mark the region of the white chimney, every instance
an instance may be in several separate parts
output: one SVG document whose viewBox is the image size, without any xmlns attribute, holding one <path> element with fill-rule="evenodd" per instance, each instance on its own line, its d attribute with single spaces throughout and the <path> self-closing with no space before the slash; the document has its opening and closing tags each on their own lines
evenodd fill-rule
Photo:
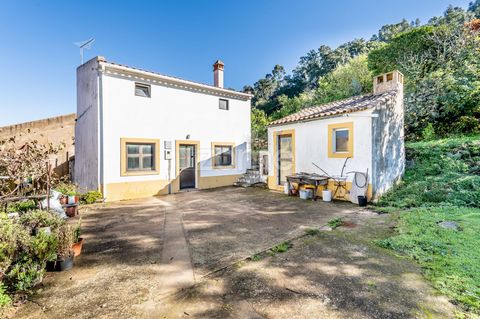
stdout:
<svg viewBox="0 0 480 319">
<path fill-rule="evenodd" d="M 404 77 L 402 73 L 397 70 L 391 72 L 380 75 L 374 77 L 373 82 L 373 92 L 374 94 L 396 89 L 403 89 Z"/>
<path fill-rule="evenodd" d="M 223 88 L 224 86 L 224 64 L 222 61 L 218 60 L 214 63 L 213 67 L 214 73 L 214 86 L 216 87 Z"/>
</svg>

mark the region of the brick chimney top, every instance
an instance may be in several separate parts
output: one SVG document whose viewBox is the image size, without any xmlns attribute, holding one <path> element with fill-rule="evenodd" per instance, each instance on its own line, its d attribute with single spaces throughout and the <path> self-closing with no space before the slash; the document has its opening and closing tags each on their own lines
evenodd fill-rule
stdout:
<svg viewBox="0 0 480 319">
<path fill-rule="evenodd" d="M 214 86 L 216 87 L 223 88 L 224 86 L 224 64 L 221 60 L 217 60 L 213 65 L 214 77 Z"/>
<path fill-rule="evenodd" d="M 385 92 L 390 90 L 399 89 L 403 90 L 404 76 L 400 71 L 397 70 L 380 75 L 374 77 L 373 82 L 373 93 L 375 94 Z"/>
</svg>

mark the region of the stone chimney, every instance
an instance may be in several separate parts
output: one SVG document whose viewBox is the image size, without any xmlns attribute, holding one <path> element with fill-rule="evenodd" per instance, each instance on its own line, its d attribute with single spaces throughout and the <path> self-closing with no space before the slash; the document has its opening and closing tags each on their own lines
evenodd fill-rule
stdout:
<svg viewBox="0 0 480 319">
<path fill-rule="evenodd" d="M 402 73 L 397 70 L 391 72 L 380 75 L 374 77 L 373 82 L 373 94 L 382 93 L 390 90 L 399 89 L 403 90 L 404 77 Z"/>
<path fill-rule="evenodd" d="M 214 64 L 213 66 L 214 74 L 214 86 L 216 87 L 223 88 L 224 86 L 224 64 L 221 60 L 217 60 Z"/>
</svg>

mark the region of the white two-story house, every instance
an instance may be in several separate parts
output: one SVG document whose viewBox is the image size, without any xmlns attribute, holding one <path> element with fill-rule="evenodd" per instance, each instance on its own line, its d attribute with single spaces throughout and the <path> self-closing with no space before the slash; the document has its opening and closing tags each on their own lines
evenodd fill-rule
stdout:
<svg viewBox="0 0 480 319">
<path fill-rule="evenodd" d="M 75 162 L 74 179 L 81 191 L 100 190 L 108 201 L 145 197 L 178 192 L 185 189 L 203 189 L 231 185 L 250 167 L 250 115 L 251 95 L 223 88 L 224 63 L 217 61 L 214 65 L 214 85 L 207 85 L 130 67 L 106 61 L 104 57 L 96 57 L 77 68 L 77 115 L 75 133 Z"/>
</svg>

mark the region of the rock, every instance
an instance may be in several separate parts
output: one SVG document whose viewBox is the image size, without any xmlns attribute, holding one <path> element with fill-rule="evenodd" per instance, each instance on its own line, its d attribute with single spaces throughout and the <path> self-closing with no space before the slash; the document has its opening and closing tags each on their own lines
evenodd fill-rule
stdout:
<svg viewBox="0 0 480 319">
<path fill-rule="evenodd" d="M 450 221 L 442 221 L 444 222 L 439 222 L 438 225 L 443 228 L 448 229 L 458 230 L 458 224 L 456 222 Z"/>
</svg>

